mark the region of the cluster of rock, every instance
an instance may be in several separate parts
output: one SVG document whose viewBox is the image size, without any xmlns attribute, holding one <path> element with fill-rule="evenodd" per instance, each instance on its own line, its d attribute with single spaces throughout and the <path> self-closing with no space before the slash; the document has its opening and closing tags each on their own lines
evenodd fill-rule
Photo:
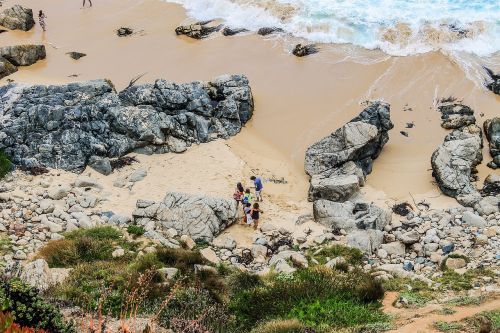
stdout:
<svg viewBox="0 0 500 333">
<path fill-rule="evenodd" d="M 488 163 L 488 166 L 494 169 L 500 168 L 500 117 L 496 117 L 485 121 L 483 125 L 485 134 L 489 144 L 490 155 L 492 156 L 493 160 Z"/>
<path fill-rule="evenodd" d="M 320 199 L 341 202 L 348 200 L 364 185 L 365 176 L 372 172 L 373 160 L 377 158 L 389 138 L 388 131 L 394 127 L 390 119 L 390 105 L 380 102 L 374 102 L 367 107 L 354 119 L 328 136 L 310 146 L 306 151 L 305 162 L 305 171 L 311 178 L 311 183 L 309 191 L 309 200 L 314 201 Z"/>
<path fill-rule="evenodd" d="M 443 127 L 454 130 L 446 136 L 442 145 L 432 154 L 431 163 L 434 177 L 441 191 L 448 196 L 456 198 L 460 204 L 480 210 L 482 206 L 492 204 L 497 206 L 500 200 L 497 196 L 480 192 L 475 185 L 477 171 L 476 166 L 480 164 L 483 158 L 482 153 L 483 140 L 481 128 L 475 124 L 475 118 L 471 109 L 459 103 L 449 102 L 438 107 L 442 113 Z M 485 127 L 488 132 L 487 136 L 490 140 L 490 148 L 494 157 L 497 152 L 499 126 L 497 120 L 485 121 Z"/>
<path fill-rule="evenodd" d="M 3 78 L 7 76 L 12 74 L 18 70 L 17 66 L 29 66 L 35 63 L 39 60 L 42 60 L 46 58 L 46 51 L 44 45 L 18 45 L 14 46 L 10 46 L 0 47 L 0 78 Z"/>
<path fill-rule="evenodd" d="M 147 154 L 185 151 L 188 146 L 236 135 L 253 114 L 253 99 L 247 78 L 242 75 L 224 75 L 208 83 L 197 82 L 177 84 L 158 79 L 154 84 L 131 86 L 120 92 L 116 92 L 112 83 L 106 80 L 97 80 L 58 86 L 27 86 L 11 84 L 0 88 L 0 147 L 16 165 L 29 168 L 41 166 L 80 172 L 92 161 L 93 165 L 105 166 L 110 164 L 109 158 L 117 158 L 133 151 Z"/>
<path fill-rule="evenodd" d="M 235 201 L 222 198 L 217 198 L 173 192 L 168 192 L 162 202 L 158 202 L 143 200 L 137 200 L 136 209 L 132 214 L 134 219 L 134 223 L 143 227 L 146 231 L 145 236 L 159 241 L 166 246 L 178 245 L 174 238 L 179 235 L 186 235 L 197 241 L 212 241 L 214 237 L 237 220 L 237 207 Z"/>
<path fill-rule="evenodd" d="M 24 260 L 35 253 L 49 241 L 63 239 L 63 233 L 83 228 L 89 228 L 106 224 L 123 224 L 131 220 L 130 218 L 107 212 L 103 212 L 97 207 L 101 199 L 102 185 L 93 179 L 81 176 L 72 184 L 55 185 L 43 179 L 33 186 L 27 186 L 23 188 L 14 188 L 21 178 L 32 177 L 19 172 L 7 176 L 2 182 L 0 197 L 0 234 L 5 233 L 11 244 L 8 252 L 3 258 L 4 262 L 9 262 L 13 260 Z"/>
<path fill-rule="evenodd" d="M 398 219 L 394 219 L 384 227 L 383 242 L 368 259 L 367 269 L 396 266 L 405 270 L 430 275 L 444 266 L 451 269 L 460 269 L 485 268 L 497 268 L 500 262 L 500 214 L 497 207 L 492 207 L 481 216 L 472 209 L 459 206 L 445 210 L 434 210 L 411 212 L 406 216 Z"/>
<path fill-rule="evenodd" d="M 303 57 L 309 55 L 314 54 L 318 52 L 317 46 L 313 44 L 307 45 L 303 45 L 299 43 L 299 44 L 296 45 L 292 51 L 292 54 L 298 57 Z"/>
<path fill-rule="evenodd" d="M 222 35 L 227 36 L 232 36 L 241 33 L 249 31 L 243 28 L 239 28 L 223 27 L 223 25 L 209 25 L 214 22 L 211 20 L 192 23 L 194 24 L 183 25 L 176 27 L 175 32 L 178 35 L 184 35 L 194 39 L 203 39 L 215 32 L 221 31 Z M 258 29 L 257 34 L 264 36 L 270 35 L 275 33 L 279 33 L 284 31 L 283 29 L 275 27 L 265 27 Z M 305 46 L 303 51 L 306 51 L 313 53 L 312 51 L 316 49 L 311 46 Z"/>
</svg>

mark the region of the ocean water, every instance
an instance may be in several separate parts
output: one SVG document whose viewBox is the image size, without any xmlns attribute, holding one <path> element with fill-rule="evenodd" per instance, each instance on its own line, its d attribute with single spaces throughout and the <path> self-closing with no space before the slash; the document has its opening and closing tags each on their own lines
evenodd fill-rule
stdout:
<svg viewBox="0 0 500 333">
<path fill-rule="evenodd" d="M 313 42 L 351 44 L 368 49 L 380 49 L 389 55 L 404 56 L 435 51 L 467 53 L 483 58 L 497 57 L 500 52 L 500 0 L 275 0 L 167 0 L 182 5 L 187 9 L 189 15 L 199 20 L 222 19 L 229 26 L 254 30 L 266 26 L 280 27 L 295 36 L 307 39 Z"/>
</svg>

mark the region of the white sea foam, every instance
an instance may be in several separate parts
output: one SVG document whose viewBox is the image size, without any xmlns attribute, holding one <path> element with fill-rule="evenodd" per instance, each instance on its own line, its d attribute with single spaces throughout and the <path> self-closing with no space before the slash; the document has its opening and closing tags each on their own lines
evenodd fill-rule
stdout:
<svg viewBox="0 0 500 333">
<path fill-rule="evenodd" d="M 253 30 L 266 26 L 280 27 L 294 35 L 316 42 L 331 43 L 348 43 L 370 49 L 380 49 L 391 55 L 403 56 L 439 50 L 467 52 L 482 57 L 488 57 L 500 51 L 500 1 L 488 0 L 167 0 L 183 5 L 192 17 L 202 20 L 218 18 L 224 20 L 227 25 L 234 27 L 241 27 Z"/>
</svg>

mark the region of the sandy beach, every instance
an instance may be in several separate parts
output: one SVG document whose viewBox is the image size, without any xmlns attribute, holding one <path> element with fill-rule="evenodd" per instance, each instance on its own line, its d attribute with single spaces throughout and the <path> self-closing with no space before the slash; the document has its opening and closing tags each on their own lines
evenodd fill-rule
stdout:
<svg viewBox="0 0 500 333">
<path fill-rule="evenodd" d="M 436 208 L 454 204 L 454 200 L 441 195 L 434 183 L 430 169 L 430 156 L 447 133 L 441 127 L 435 105 L 439 98 L 454 96 L 488 118 L 498 114 L 500 98 L 469 79 L 460 66 L 439 52 L 406 57 L 390 57 L 378 51 L 369 51 L 347 45 L 323 46 L 319 54 L 303 59 L 296 58 L 289 53 L 292 39 L 266 38 L 253 34 L 225 38 L 218 34 L 201 41 L 176 36 L 173 29 L 180 24 L 190 21 L 181 6 L 156 0 L 111 0 L 95 1 L 94 7 L 82 9 L 80 1 L 9 0 L 4 2 L 4 8 L 20 2 L 36 10 L 41 9 L 47 14 L 47 32 L 43 33 L 38 25 L 30 32 L 11 31 L 0 36 L 0 46 L 24 43 L 44 43 L 47 48 L 47 58 L 2 80 L 3 85 L 9 78 L 19 83 L 56 84 L 100 78 L 109 78 L 118 90 L 123 89 L 134 76 L 145 74 L 138 82 L 150 82 L 158 78 L 179 82 L 206 80 L 225 73 L 242 73 L 249 77 L 255 100 L 255 115 L 240 134 L 224 143 L 218 141 L 213 152 L 220 161 L 213 170 L 220 176 L 212 185 L 206 178 L 215 179 L 216 174 L 201 174 L 192 185 L 175 184 L 177 190 L 230 195 L 235 182 L 242 178 L 241 165 L 245 165 L 250 172 L 287 179 L 286 191 L 277 190 L 273 201 L 285 196 L 304 204 L 309 181 L 303 170 L 304 151 L 309 145 L 331 132 L 358 114 L 365 100 L 380 99 L 391 103 L 391 117 L 395 126 L 381 156 L 376 161 L 363 192 L 369 200 L 387 203 L 412 197 L 432 202 Z M 152 159 L 154 167 L 175 170 L 185 163 L 183 155 L 165 155 L 141 158 Z M 189 166 L 196 173 L 196 164 L 202 165 L 210 146 L 205 145 L 191 149 L 185 156 L 192 156 Z M 156 179 L 155 193 L 163 193 L 168 189 L 174 189 L 164 171 L 164 177 Z M 127 25 L 138 32 L 125 38 L 116 37 L 115 29 Z M 485 166 L 489 153 L 484 149 L 485 163 L 478 168 L 481 180 L 492 171 Z M 85 52 L 88 56 L 76 61 L 65 54 L 71 51 Z M 405 130 L 407 122 L 414 122 L 415 128 Z M 408 138 L 400 134 L 403 129 L 409 133 Z M 274 193 L 272 184 L 267 194 Z"/>
</svg>

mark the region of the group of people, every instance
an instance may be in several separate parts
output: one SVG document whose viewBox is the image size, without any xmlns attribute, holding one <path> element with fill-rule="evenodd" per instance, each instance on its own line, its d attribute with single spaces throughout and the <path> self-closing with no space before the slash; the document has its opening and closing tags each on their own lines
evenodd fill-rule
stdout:
<svg viewBox="0 0 500 333">
<path fill-rule="evenodd" d="M 263 201 L 262 192 L 263 188 L 262 181 L 260 177 L 253 176 L 249 179 L 254 182 L 255 196 L 255 203 L 250 188 L 244 188 L 241 182 L 238 182 L 233 197 L 236 202 L 238 207 L 241 202 L 243 211 L 243 216 L 242 223 L 248 226 L 252 226 L 252 224 L 255 231 L 258 227 L 260 216 L 263 212 L 260 208 L 259 203 Z"/>
</svg>

